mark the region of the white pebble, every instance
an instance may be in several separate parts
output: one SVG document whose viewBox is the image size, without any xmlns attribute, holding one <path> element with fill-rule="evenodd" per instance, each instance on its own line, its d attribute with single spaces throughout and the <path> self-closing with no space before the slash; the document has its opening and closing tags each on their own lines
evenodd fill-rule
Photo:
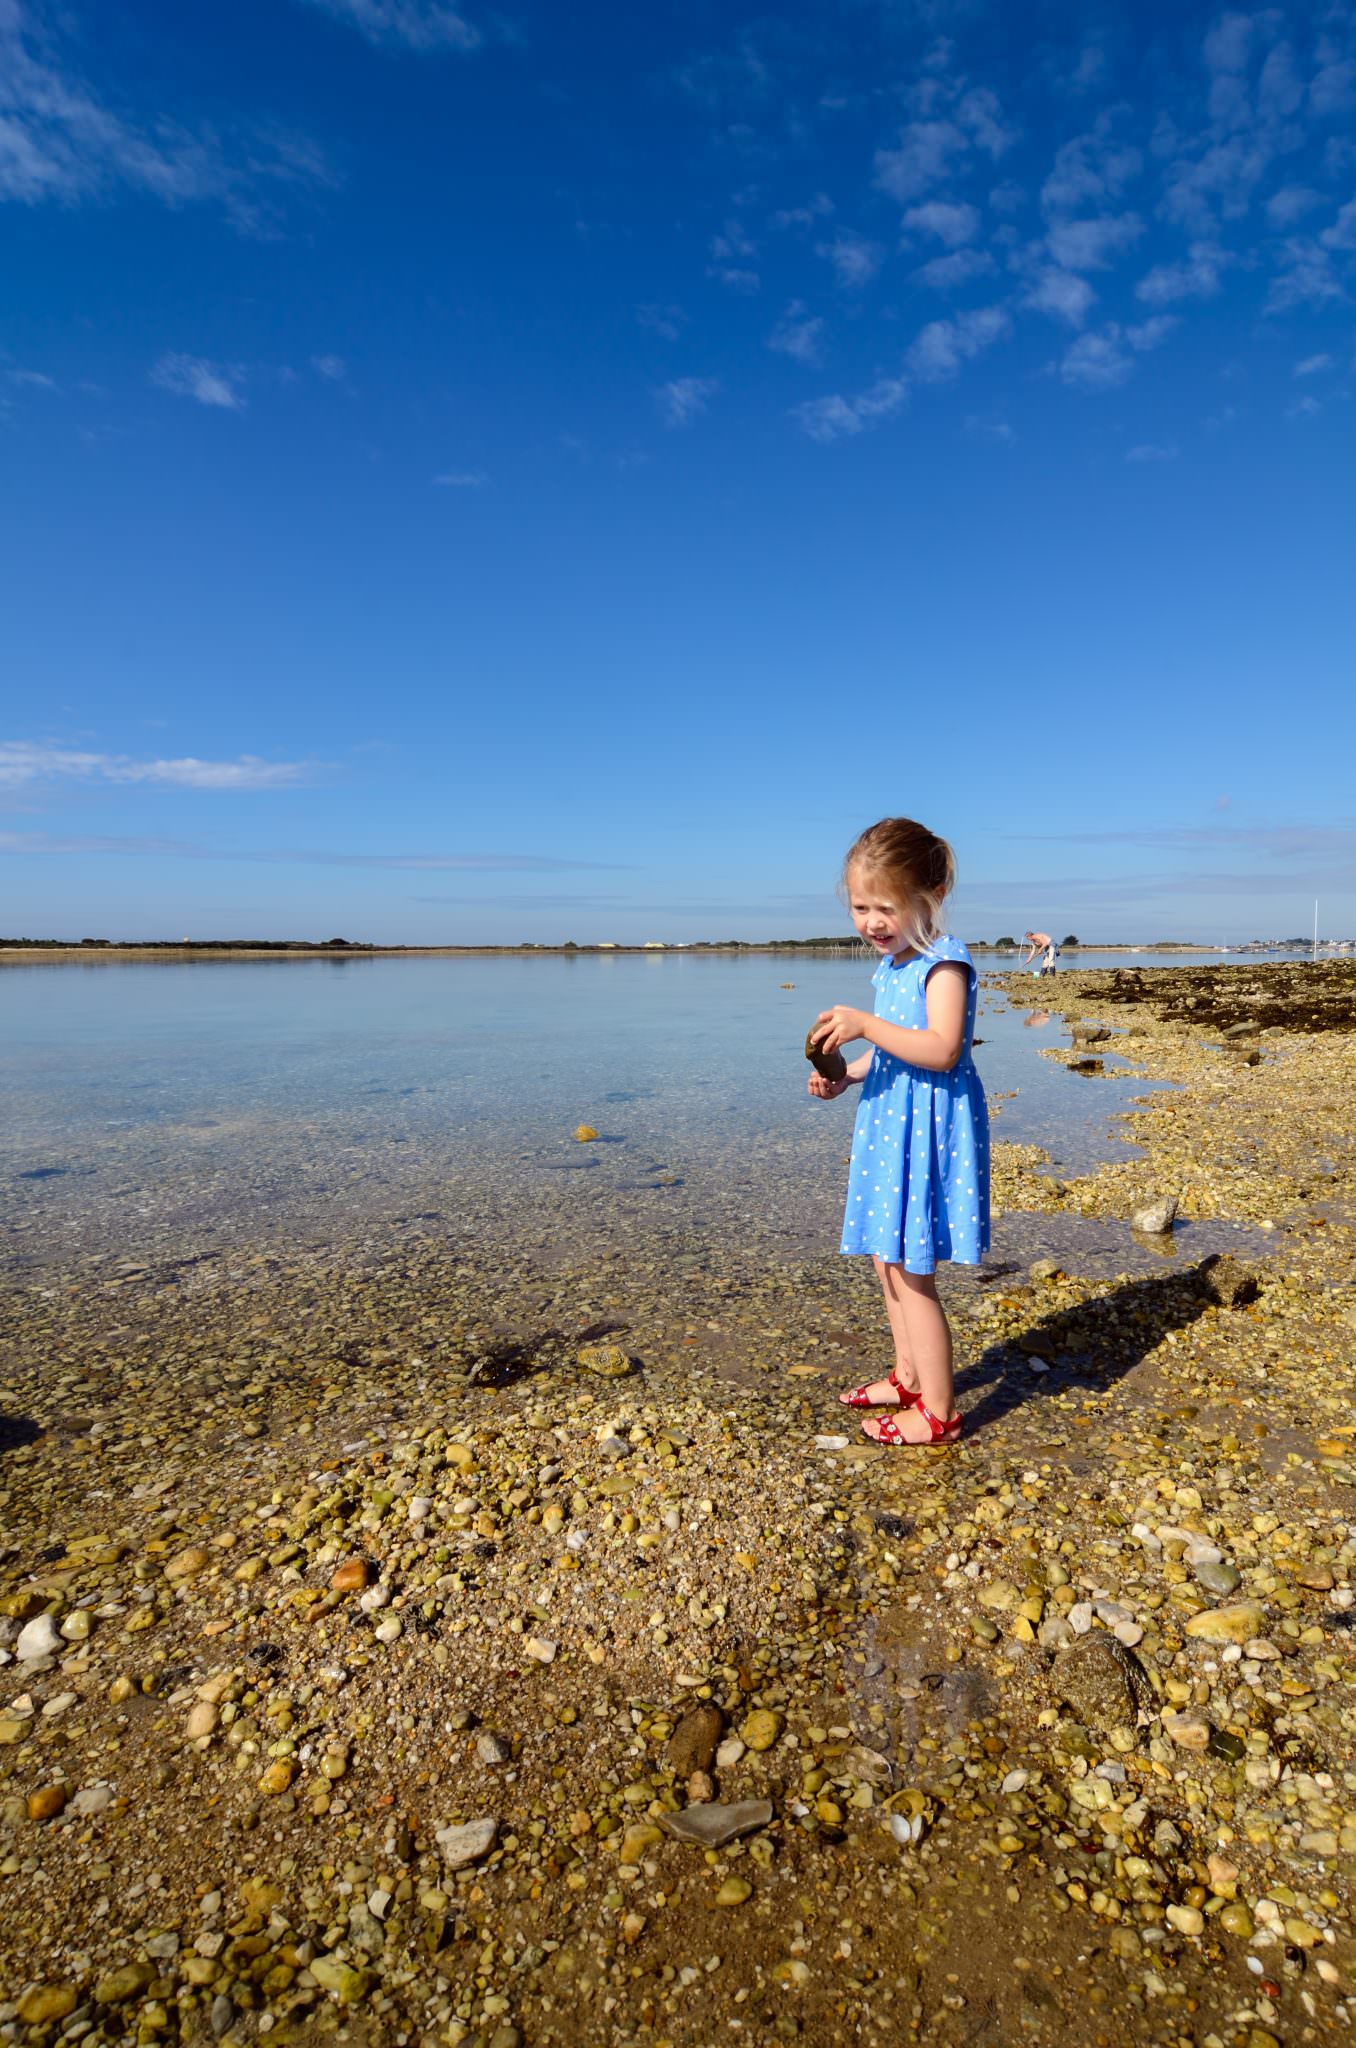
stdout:
<svg viewBox="0 0 1356 2048">
<path fill-rule="evenodd" d="M 30 1620 L 21 1630 L 15 1648 L 20 1662 L 30 1662 L 53 1655 L 64 1647 L 57 1625 L 50 1614 L 44 1613 Z"/>
</svg>

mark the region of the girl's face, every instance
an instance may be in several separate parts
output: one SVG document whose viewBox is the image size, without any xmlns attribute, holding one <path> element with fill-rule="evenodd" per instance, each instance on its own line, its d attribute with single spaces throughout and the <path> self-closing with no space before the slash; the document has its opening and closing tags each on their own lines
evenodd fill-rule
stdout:
<svg viewBox="0 0 1356 2048">
<path fill-rule="evenodd" d="M 891 955 L 907 949 L 910 943 L 904 931 L 904 913 L 894 900 L 894 892 L 885 878 L 875 871 L 854 867 L 848 874 L 849 909 L 857 932 L 881 955 Z"/>
</svg>

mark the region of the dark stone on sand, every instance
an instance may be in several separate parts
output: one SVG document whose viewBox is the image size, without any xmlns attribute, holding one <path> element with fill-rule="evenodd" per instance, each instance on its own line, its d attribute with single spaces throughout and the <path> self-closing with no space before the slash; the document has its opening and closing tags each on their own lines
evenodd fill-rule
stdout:
<svg viewBox="0 0 1356 2048">
<path fill-rule="evenodd" d="M 668 1758 L 677 1776 L 685 1779 L 695 1771 L 710 1772 L 725 1728 L 725 1717 L 721 1708 L 713 1703 L 706 1703 L 693 1708 L 682 1717 L 668 1743 Z"/>
<path fill-rule="evenodd" d="M 1118 1726 L 1135 1725 L 1140 1708 L 1148 1702 L 1151 1690 L 1145 1669 L 1135 1653 L 1110 1634 L 1100 1632 L 1082 1637 L 1056 1659 L 1051 1677 L 1058 1697 L 1073 1708 L 1088 1727 L 1103 1730 Z"/>
<path fill-rule="evenodd" d="M 1246 1305 L 1257 1299 L 1261 1288 L 1258 1276 L 1229 1254 L 1213 1254 L 1203 1261 L 1198 1271 L 1198 1282 L 1202 1291 L 1218 1305 L 1231 1308 Z"/>
</svg>

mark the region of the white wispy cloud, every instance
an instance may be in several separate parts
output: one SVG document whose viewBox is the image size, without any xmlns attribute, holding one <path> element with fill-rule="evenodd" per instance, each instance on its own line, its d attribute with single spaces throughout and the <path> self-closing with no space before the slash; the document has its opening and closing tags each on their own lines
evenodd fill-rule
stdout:
<svg viewBox="0 0 1356 2048">
<path fill-rule="evenodd" d="M 681 307 L 674 305 L 647 304 L 636 307 L 637 324 L 655 333 L 665 340 L 674 341 L 678 340 L 688 317 Z"/>
<path fill-rule="evenodd" d="M 1316 353 L 1296 362 L 1292 373 L 1295 378 L 1306 378 L 1320 373 L 1333 367 L 1334 359 L 1329 353 Z"/>
<path fill-rule="evenodd" d="M 687 427 L 707 410 L 710 400 L 719 391 L 719 380 L 707 377 L 688 376 L 668 381 L 658 388 L 655 395 L 666 425 L 672 428 Z"/>
<path fill-rule="evenodd" d="M 1178 446 L 1170 443 L 1140 443 L 1127 450 L 1125 460 L 1132 464 L 1155 463 L 1175 460 L 1179 453 Z"/>
<path fill-rule="evenodd" d="M 1342 206 L 1333 224 L 1321 233 L 1319 239 L 1323 247 L 1330 250 L 1349 251 L 1356 250 L 1356 197 Z"/>
<path fill-rule="evenodd" d="M 1304 395 L 1285 409 L 1285 417 L 1289 419 L 1313 418 L 1319 416 L 1323 410 L 1322 403 L 1311 395 Z"/>
<path fill-rule="evenodd" d="M 834 202 L 825 194 L 819 193 L 808 203 L 799 207 L 780 209 L 772 214 L 770 223 L 775 229 L 784 230 L 794 227 L 810 227 L 820 220 L 834 214 Z"/>
<path fill-rule="evenodd" d="M 992 306 L 958 314 L 953 318 L 930 322 L 919 333 L 910 348 L 907 361 L 910 372 L 922 381 L 939 382 L 955 376 L 964 363 L 1003 338 L 1011 329 L 1011 317 L 1002 307 Z"/>
<path fill-rule="evenodd" d="M 308 136 L 255 123 L 193 127 L 182 119 L 161 115 L 142 117 L 121 108 L 78 74 L 63 50 L 59 14 L 36 11 L 26 0 L 0 0 L 0 202 L 73 204 L 87 198 L 105 198 L 121 190 L 145 194 L 170 207 L 216 202 L 242 232 L 270 232 L 281 200 L 288 194 L 335 185 L 335 174 L 323 150 Z"/>
<path fill-rule="evenodd" d="M 253 755 L 241 755 L 233 760 L 215 761 L 191 757 L 171 759 L 138 759 L 131 756 L 73 749 L 46 742 L 0 741 L 0 787 L 11 789 L 55 779 L 128 784 L 149 784 L 222 791 L 257 790 L 295 786 L 309 780 L 315 765 L 302 762 L 270 762 Z"/>
<path fill-rule="evenodd" d="M 435 0 L 307 0 L 309 4 L 353 26 L 372 44 L 397 44 L 418 52 L 457 50 L 467 52 L 477 49 L 485 40 L 483 32 L 459 10 Z"/>
<path fill-rule="evenodd" d="M 1041 204 L 1048 215 L 1072 215 L 1082 208 L 1116 199 L 1139 175 L 1144 162 L 1139 148 L 1117 138 L 1113 115 L 1105 112 L 1088 132 L 1064 144 L 1057 150 L 1054 165 L 1041 190 Z"/>
<path fill-rule="evenodd" d="M 832 394 L 800 404 L 792 409 L 792 415 L 811 439 L 824 444 L 856 436 L 898 413 L 908 401 L 909 383 L 905 376 L 879 378 L 864 391 L 852 397 Z"/>
<path fill-rule="evenodd" d="M 907 231 L 931 235 L 942 241 L 948 248 L 955 249 L 973 241 L 979 232 L 981 217 L 977 208 L 966 202 L 932 200 L 908 209 L 903 216 L 903 227 Z"/>
<path fill-rule="evenodd" d="M 837 284 L 847 290 L 859 289 L 871 281 L 881 268 L 882 251 L 876 243 L 854 231 L 840 230 L 832 242 L 817 244 L 816 253 L 831 263 Z"/>
<path fill-rule="evenodd" d="M 1323 195 L 1310 187 L 1299 184 L 1288 184 L 1272 195 L 1266 203 L 1267 216 L 1272 226 L 1279 229 L 1290 227 L 1314 209 L 1324 203 Z"/>
<path fill-rule="evenodd" d="M 912 274 L 915 281 L 932 289 L 944 292 L 957 289 L 981 277 L 993 275 L 998 267 L 987 250 L 963 248 L 932 260 L 916 269 Z"/>
<path fill-rule="evenodd" d="M 1136 286 L 1136 296 L 1148 304 L 1167 304 L 1186 299 L 1212 297 L 1219 291 L 1223 271 L 1233 259 L 1215 242 L 1198 241 L 1191 244 L 1184 260 L 1156 265 Z"/>
<path fill-rule="evenodd" d="M 458 489 L 474 489 L 482 487 L 487 481 L 486 475 L 480 471 L 454 471 L 436 474 L 432 480 L 435 486 Z"/>
<path fill-rule="evenodd" d="M 1345 289 L 1334 263 L 1330 245 L 1325 246 L 1326 238 L 1288 237 L 1280 253 L 1280 267 L 1271 282 L 1264 310 L 1269 315 L 1281 314 L 1303 306 L 1316 308 L 1345 299 Z M 1356 247 L 1356 201 L 1352 205 L 1353 243 Z"/>
<path fill-rule="evenodd" d="M 964 423 L 967 431 L 981 438 L 993 440 L 1006 445 L 1010 445 L 1016 440 L 1016 432 L 1007 421 L 988 421 L 977 415 L 967 415 Z"/>
<path fill-rule="evenodd" d="M 347 366 L 343 357 L 336 353 L 314 355 L 310 358 L 311 366 L 317 375 L 327 382 L 344 383 L 347 377 Z"/>
<path fill-rule="evenodd" d="M 152 382 L 176 395 L 189 397 L 208 407 L 238 411 L 244 410 L 247 402 L 241 388 L 245 373 L 239 366 L 225 365 L 177 352 L 169 352 L 159 359 L 150 372 Z"/>
<path fill-rule="evenodd" d="M 782 353 L 807 366 L 817 365 L 822 359 L 824 320 L 820 317 L 810 315 L 803 301 L 793 300 L 769 336 L 767 346 L 775 352 Z"/>
<path fill-rule="evenodd" d="M 1055 221 L 1048 228 L 1046 241 L 1051 256 L 1058 267 L 1073 271 L 1108 269 L 1113 257 L 1130 247 L 1143 234 L 1143 222 L 1134 212 Z"/>
<path fill-rule="evenodd" d="M 1125 326 L 1110 321 L 1103 329 L 1082 334 L 1070 347 L 1059 366 L 1064 383 L 1086 390 L 1105 390 L 1115 388 L 1127 381 L 1134 369 L 1135 357 L 1160 345 L 1177 324 L 1174 315 L 1159 315 L 1137 325 Z"/>
<path fill-rule="evenodd" d="M 1046 268 L 1040 272 L 1024 297 L 1024 305 L 1063 320 L 1076 329 L 1082 326 L 1098 296 L 1084 276 L 1056 268 Z"/>
<path fill-rule="evenodd" d="M 49 390 L 57 390 L 56 380 L 46 373 L 16 366 L 4 372 L 8 382 L 17 386 L 36 389 Z"/>
<path fill-rule="evenodd" d="M 1016 135 L 1003 116 L 997 96 L 989 88 L 973 88 L 961 95 L 945 118 L 915 120 L 904 125 L 896 148 L 877 150 L 874 160 L 876 186 L 907 206 L 947 178 L 977 148 L 996 161 L 1013 143 Z"/>
</svg>

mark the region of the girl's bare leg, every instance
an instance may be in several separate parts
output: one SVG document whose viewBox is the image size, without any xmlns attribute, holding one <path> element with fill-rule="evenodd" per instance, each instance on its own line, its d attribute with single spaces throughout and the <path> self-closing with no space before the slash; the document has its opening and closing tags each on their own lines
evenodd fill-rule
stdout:
<svg viewBox="0 0 1356 2048">
<path fill-rule="evenodd" d="M 906 1311 L 903 1290 L 897 1281 L 902 1269 L 873 1255 L 873 1260 L 883 1291 L 895 1354 L 895 1370 L 903 1384 L 910 1389 L 918 1389 L 920 1379 L 914 1368 L 905 1318 Z M 898 1390 L 886 1379 L 869 1384 L 867 1391 L 873 1405 L 898 1407 L 899 1402 Z"/>
<path fill-rule="evenodd" d="M 901 1305 L 905 1337 L 926 1407 L 943 1423 L 955 1413 L 951 1332 L 932 1275 L 913 1274 L 894 1264 L 886 1269 Z M 931 1432 L 926 1420 L 913 1409 L 904 1409 L 895 1420 L 901 1435 L 910 1441 L 931 1442 Z M 868 1434 L 877 1434 L 870 1422 L 864 1425 Z"/>
</svg>

